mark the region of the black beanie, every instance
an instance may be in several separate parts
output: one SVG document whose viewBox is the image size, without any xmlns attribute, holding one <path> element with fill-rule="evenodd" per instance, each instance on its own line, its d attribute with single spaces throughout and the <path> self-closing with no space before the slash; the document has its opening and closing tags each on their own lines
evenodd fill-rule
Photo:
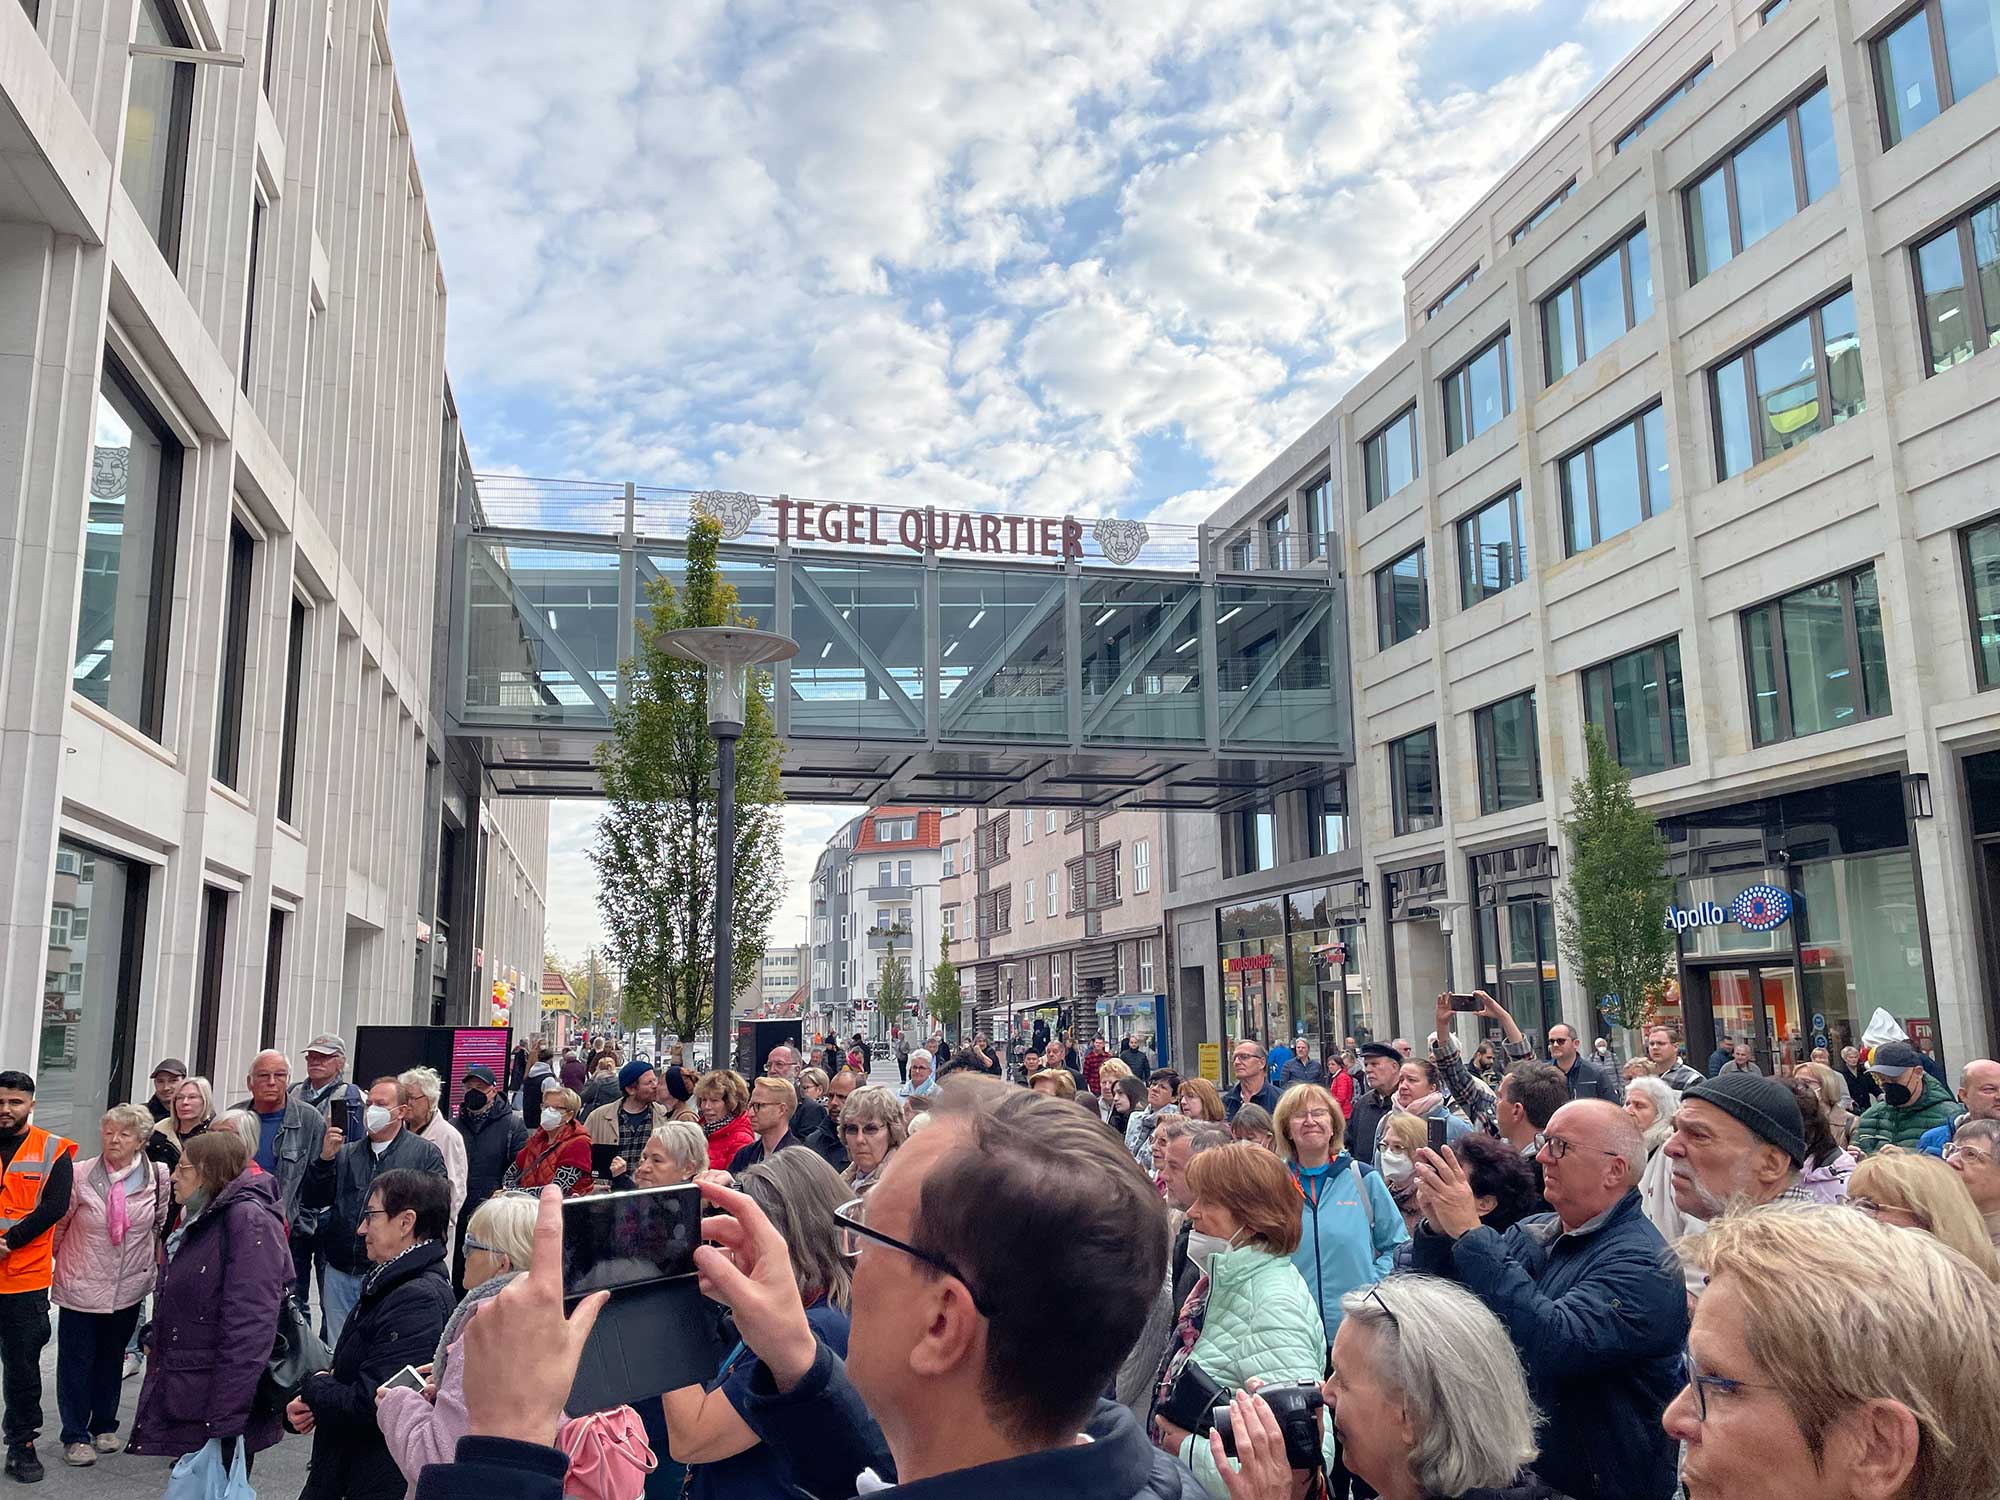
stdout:
<svg viewBox="0 0 2000 1500">
<path fill-rule="evenodd" d="M 1736 1118 L 1761 1139 L 1786 1151 L 1796 1165 L 1803 1165 L 1806 1153 L 1803 1115 L 1789 1088 L 1779 1081 L 1753 1073 L 1727 1073 L 1692 1084 L 1683 1092 L 1683 1100 L 1700 1100 Z"/>
</svg>

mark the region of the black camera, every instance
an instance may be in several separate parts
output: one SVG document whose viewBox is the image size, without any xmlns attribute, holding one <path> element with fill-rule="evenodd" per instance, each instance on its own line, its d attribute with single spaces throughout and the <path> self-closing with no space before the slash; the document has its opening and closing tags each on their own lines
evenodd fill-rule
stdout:
<svg viewBox="0 0 2000 1500">
<path fill-rule="evenodd" d="M 1312 1381 L 1264 1385 L 1255 1392 L 1270 1407 L 1283 1434 L 1288 1467 L 1296 1471 L 1310 1471 L 1320 1467 L 1322 1460 L 1322 1434 L 1319 1414 L 1325 1403 L 1319 1386 Z M 1211 1413 L 1212 1428 L 1221 1436 L 1226 1456 L 1237 1457 L 1231 1409 L 1226 1402 L 1215 1405 Z"/>
</svg>

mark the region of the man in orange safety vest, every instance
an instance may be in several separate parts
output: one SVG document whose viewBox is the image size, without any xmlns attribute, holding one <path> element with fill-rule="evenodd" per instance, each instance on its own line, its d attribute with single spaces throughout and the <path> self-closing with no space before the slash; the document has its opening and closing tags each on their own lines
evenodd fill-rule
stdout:
<svg viewBox="0 0 2000 1500">
<path fill-rule="evenodd" d="M 53 1272 L 52 1230 L 69 1209 L 76 1144 L 33 1125 L 35 1082 L 25 1071 L 0 1070 L 0 1395 L 5 1396 L 0 1428 L 5 1440 L 5 1472 L 20 1482 L 40 1482 L 45 1473 L 34 1446 L 43 1422 L 41 1355 L 51 1335 L 49 1291 Z"/>
</svg>

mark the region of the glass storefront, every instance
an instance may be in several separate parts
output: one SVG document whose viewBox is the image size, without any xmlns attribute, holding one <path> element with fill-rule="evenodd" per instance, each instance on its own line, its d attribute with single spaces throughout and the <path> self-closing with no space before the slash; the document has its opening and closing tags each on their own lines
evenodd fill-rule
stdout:
<svg viewBox="0 0 2000 1500">
<path fill-rule="evenodd" d="M 1676 877 L 1676 902 L 1690 923 L 1680 935 L 1680 987 L 1689 1057 L 1702 1066 L 1720 1036 L 1750 1040 L 1763 1069 L 1808 1058 L 1813 1048 L 1856 1045 L 1876 1010 L 1887 1011 L 1913 1039 L 1938 1035 L 1916 870 L 1898 777 L 1884 775 L 1712 811 L 1663 824 Z M 1761 886 L 1779 892 L 1788 910 L 1768 927 L 1742 906 Z"/>
<path fill-rule="evenodd" d="M 1375 996 L 1363 960 L 1360 913 L 1341 907 L 1341 897 L 1353 889 L 1352 883 L 1337 887 L 1315 887 L 1219 909 L 1217 914 L 1222 1013 L 1230 1036 L 1254 1035 L 1265 1040 L 1317 1033 L 1324 1002 L 1327 1033 L 1337 1046 L 1346 1035 L 1365 1041 L 1376 1034 Z M 1313 950 L 1335 941 L 1344 945 L 1344 963 L 1325 963 Z"/>
<path fill-rule="evenodd" d="M 1562 1019 L 1550 846 L 1535 843 L 1473 856 L 1472 875 L 1477 898 L 1477 987 L 1499 999 L 1538 1051 L 1550 1027 Z M 1497 1036 L 1497 1026 L 1484 1029 Z"/>
<path fill-rule="evenodd" d="M 144 927 L 148 869 L 65 839 L 59 843 L 48 931 L 36 1074 L 36 1124 L 76 1140 L 93 1140 L 96 1118 L 111 1100 L 131 1098 L 137 1013 L 137 946 Z"/>
</svg>

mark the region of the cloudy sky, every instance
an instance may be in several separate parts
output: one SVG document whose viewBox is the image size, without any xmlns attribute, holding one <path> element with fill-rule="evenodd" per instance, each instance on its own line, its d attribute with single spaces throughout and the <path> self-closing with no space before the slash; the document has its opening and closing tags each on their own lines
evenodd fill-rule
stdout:
<svg viewBox="0 0 2000 1500">
<path fill-rule="evenodd" d="M 476 465 L 482 470 L 1049 513 L 1103 512 L 1198 521 L 1399 341 L 1401 271 L 1671 7 L 1652 0 L 593 0 L 558 27 L 522 0 L 424 0 L 395 7 L 391 37 L 449 286 L 449 362 Z M 549 943 L 574 956 L 596 939 L 589 806 L 558 804 L 553 811 Z M 772 937 L 803 938 L 802 882 L 823 839 L 851 809 L 788 810 L 792 890 Z"/>
</svg>

